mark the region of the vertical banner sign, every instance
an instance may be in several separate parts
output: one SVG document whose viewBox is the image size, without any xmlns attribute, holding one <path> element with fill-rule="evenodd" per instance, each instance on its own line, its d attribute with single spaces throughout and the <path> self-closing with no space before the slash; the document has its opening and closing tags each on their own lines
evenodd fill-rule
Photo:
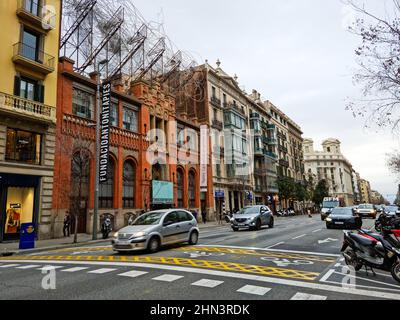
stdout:
<svg viewBox="0 0 400 320">
<path fill-rule="evenodd" d="M 110 129 L 110 124 L 111 90 L 111 83 L 107 82 L 102 84 L 102 110 L 100 120 L 100 155 L 99 178 L 100 182 L 107 182 L 107 174 L 109 165 L 109 151 Z"/>
<path fill-rule="evenodd" d="M 200 186 L 201 192 L 207 192 L 207 167 L 208 163 L 209 147 L 209 140 L 208 127 L 206 126 L 201 126 L 200 129 Z"/>
</svg>

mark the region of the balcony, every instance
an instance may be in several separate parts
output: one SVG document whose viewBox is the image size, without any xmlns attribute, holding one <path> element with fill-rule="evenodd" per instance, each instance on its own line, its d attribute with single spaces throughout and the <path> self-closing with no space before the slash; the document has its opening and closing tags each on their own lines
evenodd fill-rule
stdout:
<svg viewBox="0 0 400 320">
<path fill-rule="evenodd" d="M 47 32 L 56 28 L 56 15 L 54 11 L 49 10 L 49 7 L 39 5 L 39 0 L 18 0 L 17 14 L 19 18 L 41 28 L 43 31 Z"/>
<path fill-rule="evenodd" d="M 30 120 L 34 120 L 42 122 L 51 124 L 55 124 L 56 120 L 56 109 L 53 107 L 45 105 L 42 103 L 25 99 L 15 96 L 0 92 L 0 112 L 6 114 L 20 118 L 25 118 Z"/>
<path fill-rule="evenodd" d="M 260 119 L 260 115 L 257 113 L 251 113 L 250 116 L 251 119 Z"/>
<path fill-rule="evenodd" d="M 25 44 L 20 42 L 13 46 L 14 50 L 13 58 L 13 62 L 17 64 L 21 65 L 30 69 L 41 73 L 45 75 L 52 73 L 55 69 L 55 58 L 52 56 L 40 50 L 36 50 L 36 49 Z"/>
<path fill-rule="evenodd" d="M 274 159 L 275 160 L 277 159 L 277 155 L 274 153 L 270 151 L 266 150 L 264 150 L 264 155 Z"/>
<path fill-rule="evenodd" d="M 239 113 L 240 114 L 244 116 L 246 116 L 245 113 L 245 111 L 240 107 L 236 104 L 232 103 L 225 103 L 223 104 L 225 109 L 232 109 Z"/>
<path fill-rule="evenodd" d="M 278 148 L 279 150 L 280 151 L 284 153 L 288 153 L 288 149 L 285 147 L 281 145 L 280 144 Z"/>
<path fill-rule="evenodd" d="M 289 166 L 289 162 L 285 160 L 281 159 L 280 161 L 279 159 L 279 164 L 280 166 L 288 168 Z"/>
<path fill-rule="evenodd" d="M 264 156 L 264 154 L 263 149 L 259 148 L 255 148 L 254 151 L 254 155 L 257 156 Z"/>
<path fill-rule="evenodd" d="M 221 121 L 214 119 L 213 119 L 212 123 L 212 127 L 220 131 L 224 130 L 223 129 L 223 123 Z"/>
<path fill-rule="evenodd" d="M 221 107 L 221 100 L 215 97 L 211 97 L 210 102 L 214 105 L 218 107 Z"/>
</svg>

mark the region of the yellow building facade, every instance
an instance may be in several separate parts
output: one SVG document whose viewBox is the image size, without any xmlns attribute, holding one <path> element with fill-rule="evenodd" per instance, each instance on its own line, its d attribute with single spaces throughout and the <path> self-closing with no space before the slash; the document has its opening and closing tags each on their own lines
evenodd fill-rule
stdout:
<svg viewBox="0 0 400 320">
<path fill-rule="evenodd" d="M 61 0 L 1 0 L 0 5 L 0 43 L 1 47 L 0 52 L 0 241 L 18 240 L 22 223 L 34 223 L 37 237 L 44 239 L 51 237 L 52 213 L 52 193 L 54 158 L 57 93 L 57 68 L 60 34 Z"/>
</svg>

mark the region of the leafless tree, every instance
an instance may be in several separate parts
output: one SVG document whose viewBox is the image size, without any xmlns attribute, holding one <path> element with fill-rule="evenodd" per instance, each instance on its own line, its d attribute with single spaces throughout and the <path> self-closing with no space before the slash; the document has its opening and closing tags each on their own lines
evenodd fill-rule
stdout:
<svg viewBox="0 0 400 320">
<path fill-rule="evenodd" d="M 391 171 L 392 172 L 400 177 L 400 152 L 396 152 L 398 153 L 395 153 L 388 155 L 387 165 L 388 167 Z"/>
<path fill-rule="evenodd" d="M 343 2 L 350 6 L 358 16 L 349 28 L 350 32 L 360 37 L 361 41 L 360 45 L 356 48 L 355 53 L 359 69 L 354 76 L 354 84 L 362 86 L 362 99 L 349 101 L 346 108 L 352 112 L 354 117 L 362 116 L 367 118 L 366 127 L 370 127 L 375 124 L 380 128 L 389 127 L 393 130 L 399 129 L 400 119 L 400 14 L 400 0 L 392 0 L 390 3 L 391 11 L 384 16 L 375 15 L 371 12 L 363 5 L 358 4 L 355 0 L 344 0 Z"/>
</svg>

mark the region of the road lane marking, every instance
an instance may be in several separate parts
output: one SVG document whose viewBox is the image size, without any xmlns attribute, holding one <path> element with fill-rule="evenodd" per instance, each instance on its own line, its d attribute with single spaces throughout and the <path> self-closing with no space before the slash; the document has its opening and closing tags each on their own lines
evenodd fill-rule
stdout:
<svg viewBox="0 0 400 320">
<path fill-rule="evenodd" d="M 81 271 L 88 269 L 88 267 L 75 267 L 73 268 L 72 268 L 61 270 L 62 272 L 66 272 L 71 273 Z"/>
<path fill-rule="evenodd" d="M 1 265 L 0 268 L 10 268 L 20 266 L 20 264 L 8 264 L 4 265 Z"/>
<path fill-rule="evenodd" d="M 184 278 L 183 276 L 179 276 L 175 275 L 166 274 L 152 279 L 153 280 L 167 282 L 173 282 L 180 279 Z"/>
<path fill-rule="evenodd" d="M 102 269 L 93 270 L 88 272 L 88 273 L 93 274 L 103 274 L 112 272 L 117 270 L 118 269 L 106 268 L 100 268 Z"/>
<path fill-rule="evenodd" d="M 37 270 L 44 271 L 54 270 L 64 268 L 64 266 L 58 266 L 49 265 L 42 267 L 37 269 Z M 51 262 L 54 263 L 56 262 Z"/>
<path fill-rule="evenodd" d="M 337 293 L 387 299 L 394 300 L 400 300 L 400 292 L 393 289 L 384 289 L 390 291 L 395 291 L 396 293 L 380 291 L 376 292 L 372 290 L 366 290 L 354 288 L 344 288 L 337 285 L 337 282 L 325 281 L 328 283 L 333 283 L 334 285 L 323 284 L 312 282 L 308 282 L 263 276 L 249 274 L 230 272 L 226 271 L 208 270 L 197 268 L 184 267 L 164 265 L 145 263 L 109 262 L 104 262 L 94 261 L 90 262 L 78 261 L 72 261 L 68 264 L 79 265 L 106 266 L 112 266 L 136 268 L 144 268 L 160 270 L 164 270 L 197 274 L 217 276 L 229 278 L 254 281 L 282 285 L 290 287 L 296 287 L 316 290 L 320 290 Z M 45 260 L 39 260 L 35 262 L 45 264 L 49 262 Z M 53 264 L 64 264 L 64 262 L 58 261 L 52 261 Z M 32 262 L 29 260 L 21 260 L 20 263 L 27 263 Z M 6 260 L 5 260 L 2 262 L 15 262 Z"/>
<path fill-rule="evenodd" d="M 307 234 L 303 234 L 303 235 L 298 236 L 291 239 L 294 240 L 299 239 L 304 237 L 308 235 Z"/>
<path fill-rule="evenodd" d="M 250 294 L 254 295 L 263 296 L 271 290 L 271 288 L 262 287 L 258 286 L 247 285 L 237 290 L 237 292 Z"/>
<path fill-rule="evenodd" d="M 242 273 L 246 273 L 283 278 L 285 278 L 314 281 L 320 274 L 319 272 L 314 272 L 266 266 L 256 265 L 242 264 L 230 262 L 191 259 L 171 257 L 147 256 L 116 256 L 111 260 L 107 257 L 98 256 L 94 257 L 80 256 L 59 256 L 55 257 L 47 256 L 41 256 L 30 257 L 25 257 L 13 258 L 10 260 L 14 261 L 17 259 L 30 259 L 30 261 L 38 261 L 42 260 L 61 261 L 65 262 L 67 258 L 69 263 L 75 260 L 76 261 L 81 261 L 90 262 L 94 260 L 108 262 L 112 261 L 115 262 L 149 263 L 166 265 L 170 265 L 209 269 L 217 269 L 226 271 L 230 271 Z"/>
<path fill-rule="evenodd" d="M 277 243 L 273 245 L 267 247 L 264 249 L 268 249 L 281 245 L 286 243 L 284 242 L 280 242 L 278 243 Z"/>
<path fill-rule="evenodd" d="M 322 282 L 326 282 L 326 280 L 336 271 L 333 269 L 331 269 L 318 281 Z"/>
<path fill-rule="evenodd" d="M 400 289 L 398 284 L 392 284 L 380 281 L 370 279 L 359 276 L 360 277 L 349 274 L 341 273 L 342 272 L 335 271 L 336 274 L 339 274 L 347 277 L 351 277 L 359 280 L 363 280 L 369 282 L 380 284 L 382 284 L 393 287 L 398 288 L 399 291 Z"/>
<path fill-rule="evenodd" d="M 128 271 L 130 272 L 121 273 L 123 274 L 118 274 L 118 276 L 120 276 L 134 278 L 147 274 L 149 272 L 139 271 Z"/>
<path fill-rule="evenodd" d="M 298 292 L 289 300 L 327 300 L 327 298 L 326 296 L 314 295 L 303 293 Z"/>
<path fill-rule="evenodd" d="M 220 246 L 216 246 L 212 247 L 208 246 L 193 246 L 189 247 L 178 248 L 174 251 L 180 251 L 191 252 L 189 251 L 198 252 L 202 252 L 221 253 L 228 254 L 247 255 L 251 255 L 265 257 L 281 258 L 303 260 L 309 260 L 321 262 L 332 263 L 337 261 L 337 259 L 332 257 L 323 257 L 316 255 L 293 254 L 287 253 L 281 253 L 273 251 L 271 252 L 265 250 L 243 249 L 231 248 Z"/>
<path fill-rule="evenodd" d="M 291 253 L 300 254 L 304 254 L 318 256 L 336 257 L 340 257 L 341 255 L 340 254 L 324 253 L 305 251 L 288 250 L 282 249 L 270 249 L 255 247 L 250 247 L 234 246 L 218 245 L 217 247 L 222 248 L 238 249 L 253 250 L 263 251 L 272 252 Z M 201 247 L 216 247 L 215 245 L 201 245 Z"/>
<path fill-rule="evenodd" d="M 201 279 L 203 280 L 200 280 L 191 284 L 191 285 L 196 286 L 210 288 L 214 288 L 222 284 L 224 282 L 222 281 L 206 279 Z"/>
<path fill-rule="evenodd" d="M 28 265 L 24 266 L 16 267 L 16 269 L 20 269 L 24 270 L 29 269 L 38 268 L 41 266 L 39 265 Z"/>
<path fill-rule="evenodd" d="M 313 231 L 311 232 L 314 233 L 322 231 L 322 229 L 318 229 Z"/>
</svg>

